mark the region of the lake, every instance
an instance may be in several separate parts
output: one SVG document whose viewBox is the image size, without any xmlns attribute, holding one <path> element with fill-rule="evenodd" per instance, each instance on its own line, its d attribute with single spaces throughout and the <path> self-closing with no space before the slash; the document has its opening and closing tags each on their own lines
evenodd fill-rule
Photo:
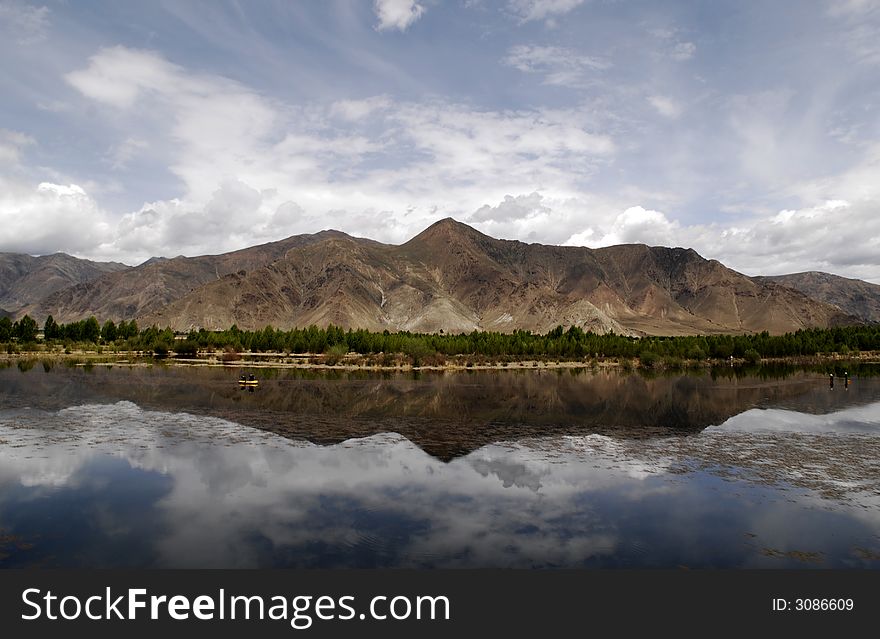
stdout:
<svg viewBox="0 0 880 639">
<path fill-rule="evenodd" d="M 343 567 L 845 568 L 880 568 L 880 379 L 865 367 L 831 387 L 826 373 L 806 371 L 707 371 L 649 376 L 588 369 L 398 373 L 123 365 L 86 367 L 35 361 L 0 368 L 0 567 Z M 239 373 L 252 372 L 261 380 L 256 390 L 239 387 Z"/>
</svg>

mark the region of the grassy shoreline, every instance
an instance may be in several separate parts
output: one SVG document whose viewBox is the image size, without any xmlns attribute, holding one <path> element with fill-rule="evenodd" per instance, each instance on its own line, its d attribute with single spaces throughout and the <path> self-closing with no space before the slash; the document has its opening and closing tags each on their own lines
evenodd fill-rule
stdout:
<svg viewBox="0 0 880 639">
<path fill-rule="evenodd" d="M 809 366 L 880 363 L 880 350 L 845 354 L 833 353 L 804 356 L 762 358 L 758 361 L 750 361 L 743 358 L 694 360 L 673 358 L 663 358 L 646 361 L 639 358 L 613 357 L 555 358 L 517 358 L 510 356 L 486 356 L 470 355 L 448 356 L 439 361 L 423 362 L 416 366 L 408 356 L 401 354 L 362 355 L 351 353 L 343 355 L 337 354 L 265 352 L 230 353 L 226 351 L 204 351 L 195 356 L 170 353 L 163 357 L 155 357 L 149 352 L 105 348 L 81 349 L 47 348 L 0 354 L 0 363 L 5 362 L 9 365 L 25 361 L 60 361 L 74 366 L 115 365 L 142 366 L 160 364 L 185 367 L 264 368 L 398 371 L 405 370 L 532 370 L 536 369 L 611 368 L 626 370 L 672 370 L 754 365 L 776 365 Z"/>
</svg>

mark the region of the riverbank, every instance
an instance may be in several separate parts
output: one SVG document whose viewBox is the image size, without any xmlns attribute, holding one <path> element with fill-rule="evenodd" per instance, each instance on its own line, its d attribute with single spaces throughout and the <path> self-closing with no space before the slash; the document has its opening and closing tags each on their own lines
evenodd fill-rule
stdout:
<svg viewBox="0 0 880 639">
<path fill-rule="evenodd" d="M 399 371 L 404 370 L 516 370 L 530 369 L 617 368 L 624 370 L 672 370 L 746 366 L 744 365 L 843 366 L 850 362 L 862 364 L 880 363 L 880 351 L 843 354 L 833 353 L 808 356 L 765 358 L 758 360 L 741 358 L 711 359 L 588 357 L 578 359 L 552 358 L 517 359 L 511 356 L 429 356 L 415 362 L 412 358 L 402 354 L 298 354 L 279 352 L 245 352 L 213 351 L 199 352 L 196 356 L 175 354 L 159 357 L 144 351 L 115 350 L 104 348 L 74 350 L 55 348 L 0 354 L 0 362 L 9 365 L 26 362 L 55 361 L 62 362 L 69 366 L 106 366 L 110 365 L 145 366 L 157 364 L 191 367 L 223 367 Z"/>
</svg>

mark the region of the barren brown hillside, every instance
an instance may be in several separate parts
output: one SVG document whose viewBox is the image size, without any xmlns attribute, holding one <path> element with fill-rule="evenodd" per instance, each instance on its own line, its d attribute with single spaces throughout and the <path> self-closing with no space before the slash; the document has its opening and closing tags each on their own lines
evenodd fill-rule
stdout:
<svg viewBox="0 0 880 639">
<path fill-rule="evenodd" d="M 138 315 L 140 322 L 171 326 L 177 330 L 226 328 L 234 323 L 243 328 L 284 327 L 331 324 L 376 330 L 451 331 L 526 329 L 544 332 L 557 325 L 576 325 L 599 332 L 612 331 L 633 334 L 678 334 L 767 331 L 777 333 L 809 327 L 826 327 L 855 321 L 837 308 L 779 284 L 745 276 L 688 249 L 626 245 L 597 249 L 551 246 L 494 239 L 454 220 L 445 218 L 401 246 L 386 245 L 341 234 L 302 243 L 274 261 L 253 269 L 238 269 L 190 291 L 164 306 L 154 305 Z"/>
</svg>

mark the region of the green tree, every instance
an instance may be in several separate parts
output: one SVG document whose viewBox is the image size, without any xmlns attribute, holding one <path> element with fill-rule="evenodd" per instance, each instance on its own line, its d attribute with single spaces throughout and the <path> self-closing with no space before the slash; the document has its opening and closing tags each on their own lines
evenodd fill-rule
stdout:
<svg viewBox="0 0 880 639">
<path fill-rule="evenodd" d="M 0 342 L 7 342 L 11 340 L 13 333 L 13 324 L 9 317 L 2 317 L 0 320 Z"/>
<path fill-rule="evenodd" d="M 130 339 L 138 336 L 139 332 L 136 321 L 133 319 L 128 322 L 121 320 L 117 328 L 117 337 L 124 339 Z"/>
<path fill-rule="evenodd" d="M 97 320 L 93 315 L 84 322 L 82 333 L 82 340 L 89 341 L 96 343 L 98 342 L 101 332 L 101 328 Z"/>
<path fill-rule="evenodd" d="M 61 335 L 60 327 L 54 319 L 52 315 L 48 315 L 44 324 L 44 340 L 46 341 L 59 338 Z"/>
<path fill-rule="evenodd" d="M 112 320 L 107 320 L 104 324 L 101 331 L 101 339 L 106 343 L 108 343 L 116 341 L 118 334 L 117 326 L 115 324 Z"/>
<path fill-rule="evenodd" d="M 15 336 L 20 342 L 25 343 L 32 342 L 36 340 L 38 329 L 38 325 L 36 321 L 32 319 L 29 315 L 26 315 L 14 324 L 13 332 Z"/>
</svg>

